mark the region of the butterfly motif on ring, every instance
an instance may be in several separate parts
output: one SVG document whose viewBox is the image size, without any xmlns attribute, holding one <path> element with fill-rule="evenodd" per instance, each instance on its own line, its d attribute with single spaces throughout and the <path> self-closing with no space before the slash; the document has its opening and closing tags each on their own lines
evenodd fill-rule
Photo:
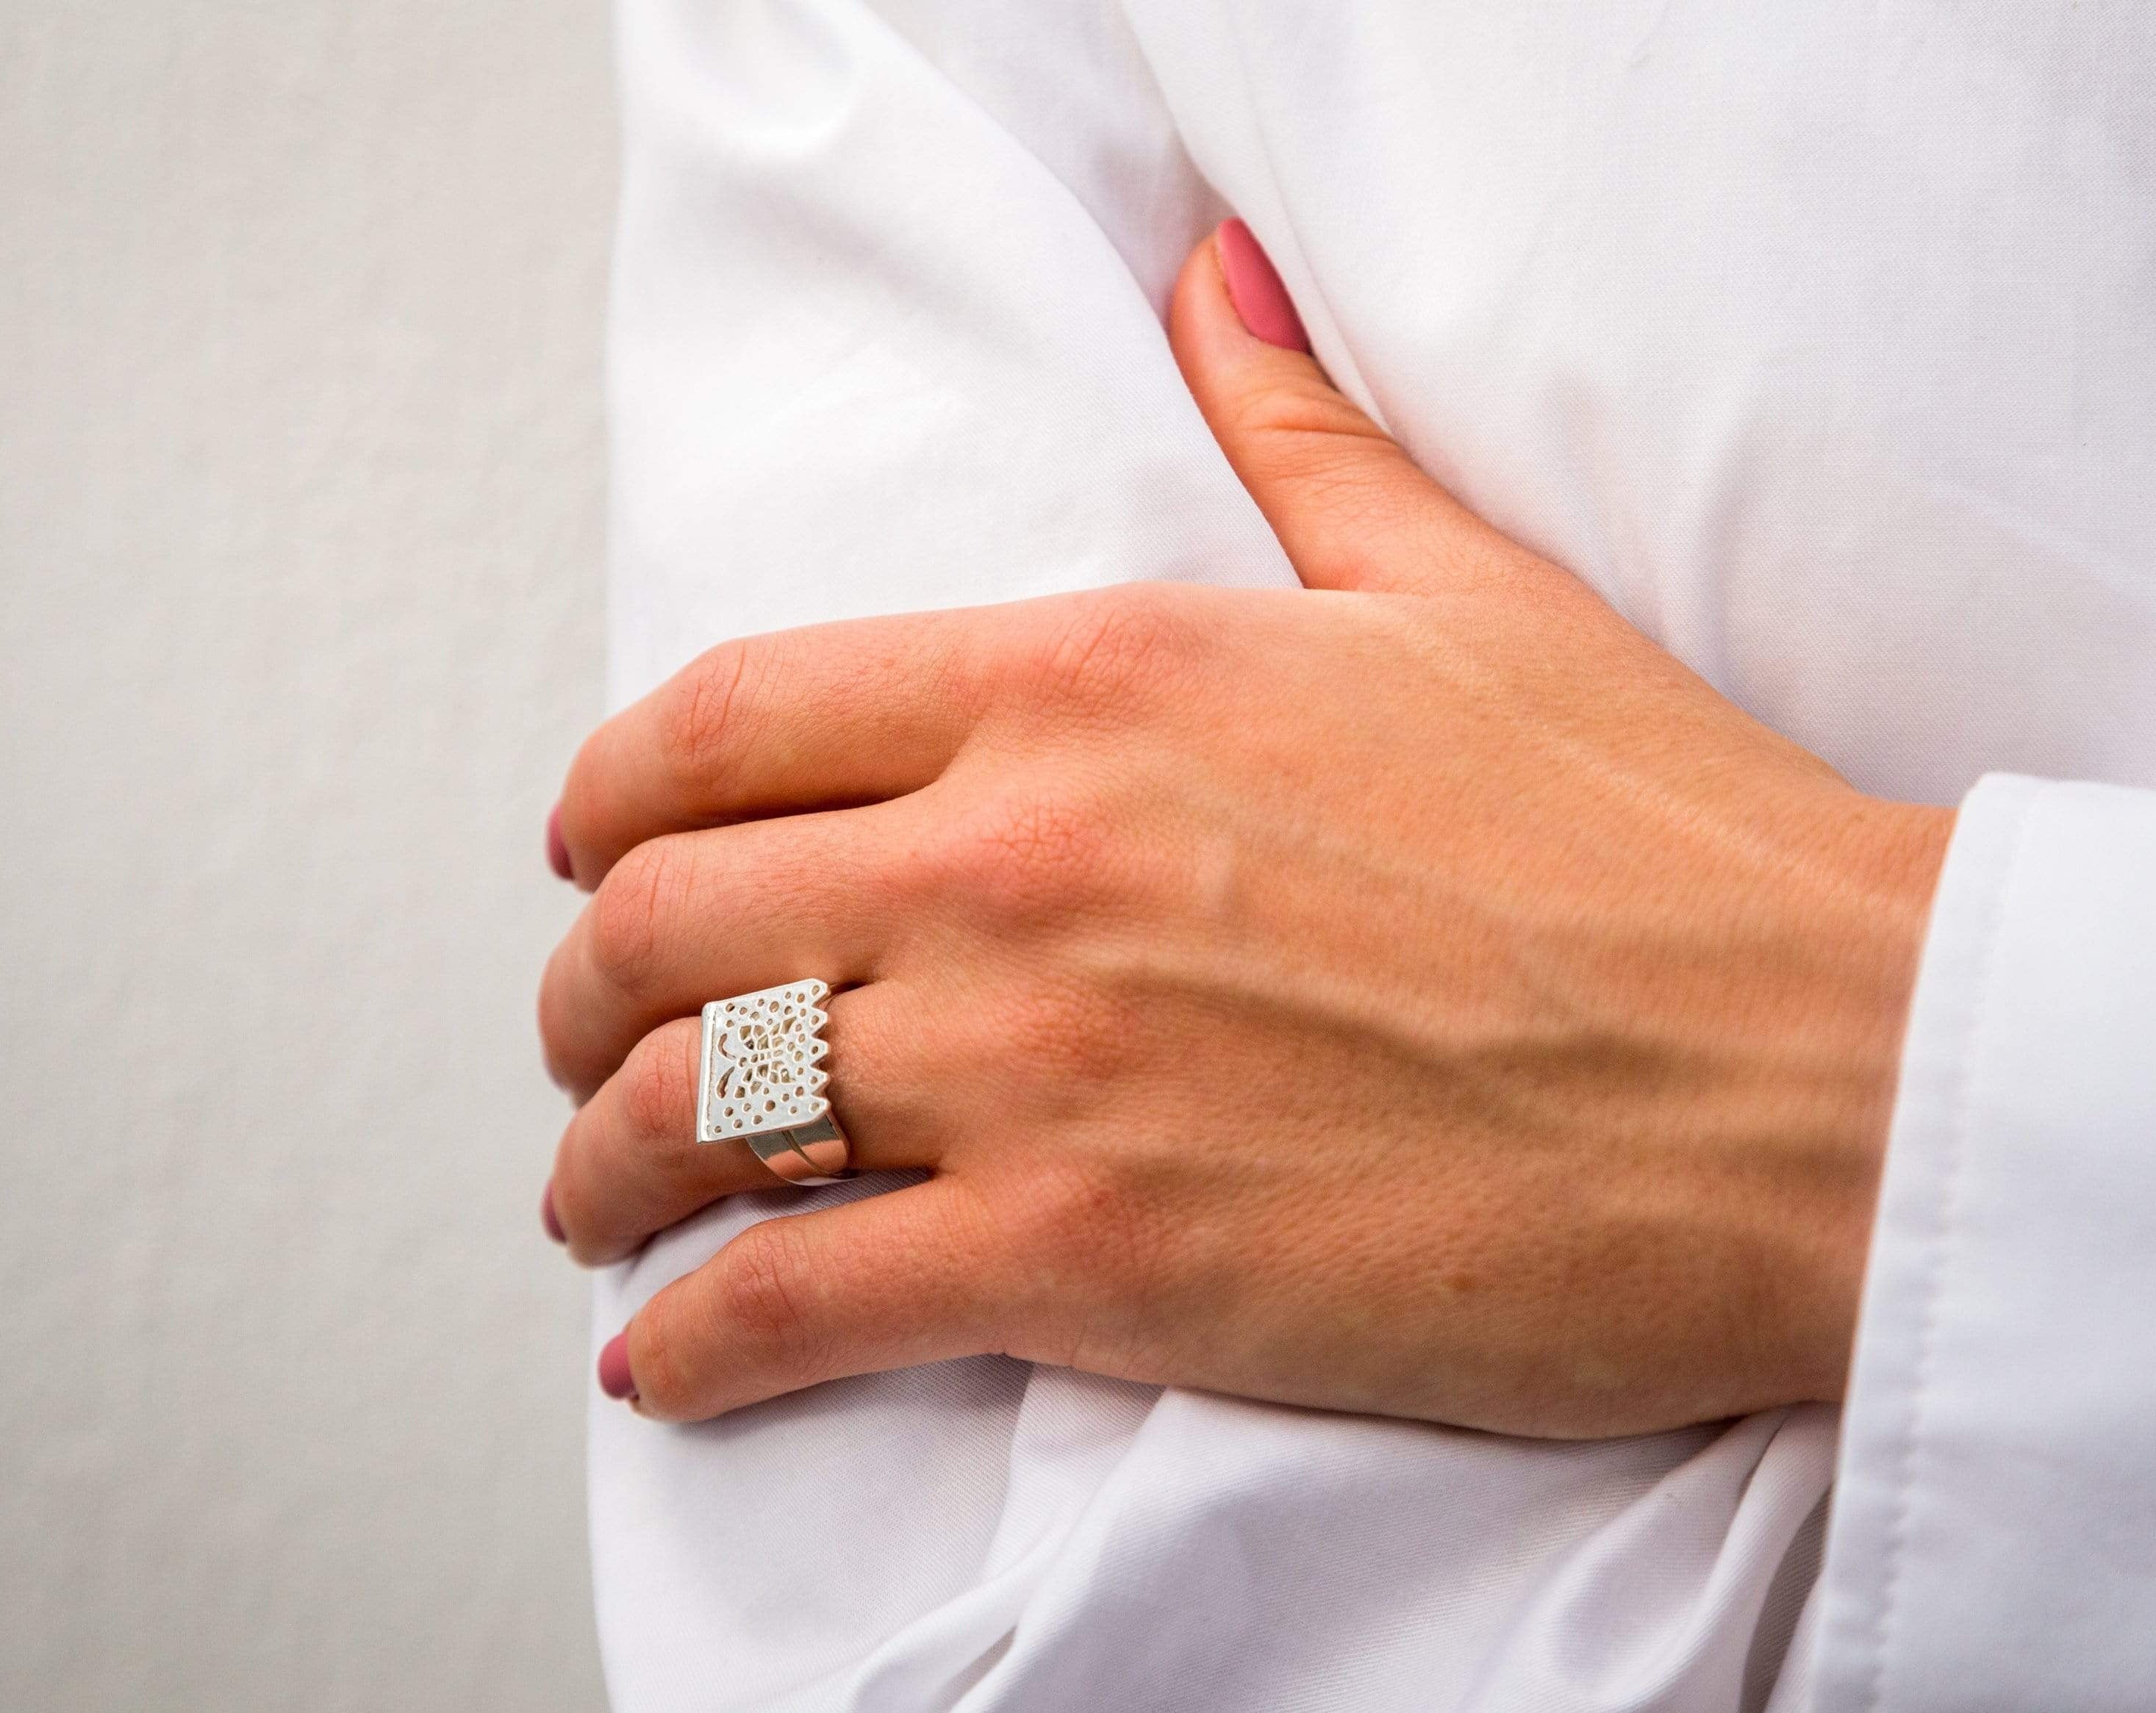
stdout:
<svg viewBox="0 0 2156 1713">
<path fill-rule="evenodd" d="M 819 1094 L 829 1079 L 819 1063 L 829 1049 L 819 1034 L 828 1018 L 814 1002 L 829 991 L 819 982 L 760 992 L 724 1002 L 708 1030 L 705 1096 L 707 1126 L 721 1133 L 744 1135 L 810 1124 L 829 1110 L 829 1103 Z"/>
</svg>

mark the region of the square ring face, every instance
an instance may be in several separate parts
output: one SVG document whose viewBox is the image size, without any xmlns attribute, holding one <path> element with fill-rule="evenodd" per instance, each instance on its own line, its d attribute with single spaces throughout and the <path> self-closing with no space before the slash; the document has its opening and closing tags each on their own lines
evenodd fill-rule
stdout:
<svg viewBox="0 0 2156 1713">
<path fill-rule="evenodd" d="M 820 1003 L 830 993 L 827 983 L 810 979 L 712 1002 L 704 1008 L 696 1134 L 700 1143 L 738 1139 L 814 1125 L 830 1113 L 829 1101 L 820 1093 L 829 1079 L 819 1065 L 828 1049 L 820 1033 L 829 1019 Z"/>
</svg>

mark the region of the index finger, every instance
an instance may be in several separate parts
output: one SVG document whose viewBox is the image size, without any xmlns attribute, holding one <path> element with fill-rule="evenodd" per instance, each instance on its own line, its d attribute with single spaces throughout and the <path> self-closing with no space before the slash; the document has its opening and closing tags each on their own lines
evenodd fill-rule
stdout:
<svg viewBox="0 0 2156 1713">
<path fill-rule="evenodd" d="M 880 802 L 921 788 L 942 774 L 977 721 L 980 709 L 984 608 L 840 622 L 767 633 L 721 644 L 599 727 L 584 744 L 568 772 L 558 822 L 575 881 L 592 890 L 624 853 L 651 838 L 737 821 Z"/>
</svg>

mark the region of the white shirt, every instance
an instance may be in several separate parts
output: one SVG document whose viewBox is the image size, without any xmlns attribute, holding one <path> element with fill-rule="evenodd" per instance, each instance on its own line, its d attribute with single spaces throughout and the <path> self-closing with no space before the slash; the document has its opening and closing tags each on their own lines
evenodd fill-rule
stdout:
<svg viewBox="0 0 2156 1713">
<path fill-rule="evenodd" d="M 721 637 L 803 622 L 1152 577 L 1281 585 L 1291 573 L 1183 392 L 1158 319 L 1182 256 L 1229 208 L 1248 218 L 1282 272 L 1331 375 L 1476 511 L 1575 572 L 1735 700 L 1876 792 L 1964 806 L 1923 956 L 1849 1403 L 1611 1443 L 1561 1445 L 1294 1410 L 983 1359 L 840 1382 L 694 1428 L 656 1427 L 594 1397 L 591 1448 L 594 1567 L 608 1681 L 619 1709 L 927 1710 L 2035 1710 L 2156 1707 L 2156 23 L 2146 0 L 620 0 L 627 160 L 612 341 L 616 472 L 612 693 L 625 700 Z M 713 1208 L 599 1282 L 598 1335 L 751 1220 L 880 1188 L 865 1182 Z"/>
</svg>

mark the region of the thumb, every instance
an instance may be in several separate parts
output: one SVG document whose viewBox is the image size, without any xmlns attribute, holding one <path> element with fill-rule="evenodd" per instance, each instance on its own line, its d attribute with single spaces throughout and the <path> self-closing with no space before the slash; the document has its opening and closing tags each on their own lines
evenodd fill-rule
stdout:
<svg viewBox="0 0 2156 1713">
<path fill-rule="evenodd" d="M 1267 519 L 1306 587 L 1428 592 L 1452 566 L 1488 563 L 1492 550 L 1516 551 L 1417 469 L 1404 451 L 1325 377 L 1280 276 L 1243 221 L 1231 218 L 1198 247 L 1184 264 L 1172 297 L 1168 322 L 1171 347 L 1194 397 L 1232 466 Z"/>
</svg>

